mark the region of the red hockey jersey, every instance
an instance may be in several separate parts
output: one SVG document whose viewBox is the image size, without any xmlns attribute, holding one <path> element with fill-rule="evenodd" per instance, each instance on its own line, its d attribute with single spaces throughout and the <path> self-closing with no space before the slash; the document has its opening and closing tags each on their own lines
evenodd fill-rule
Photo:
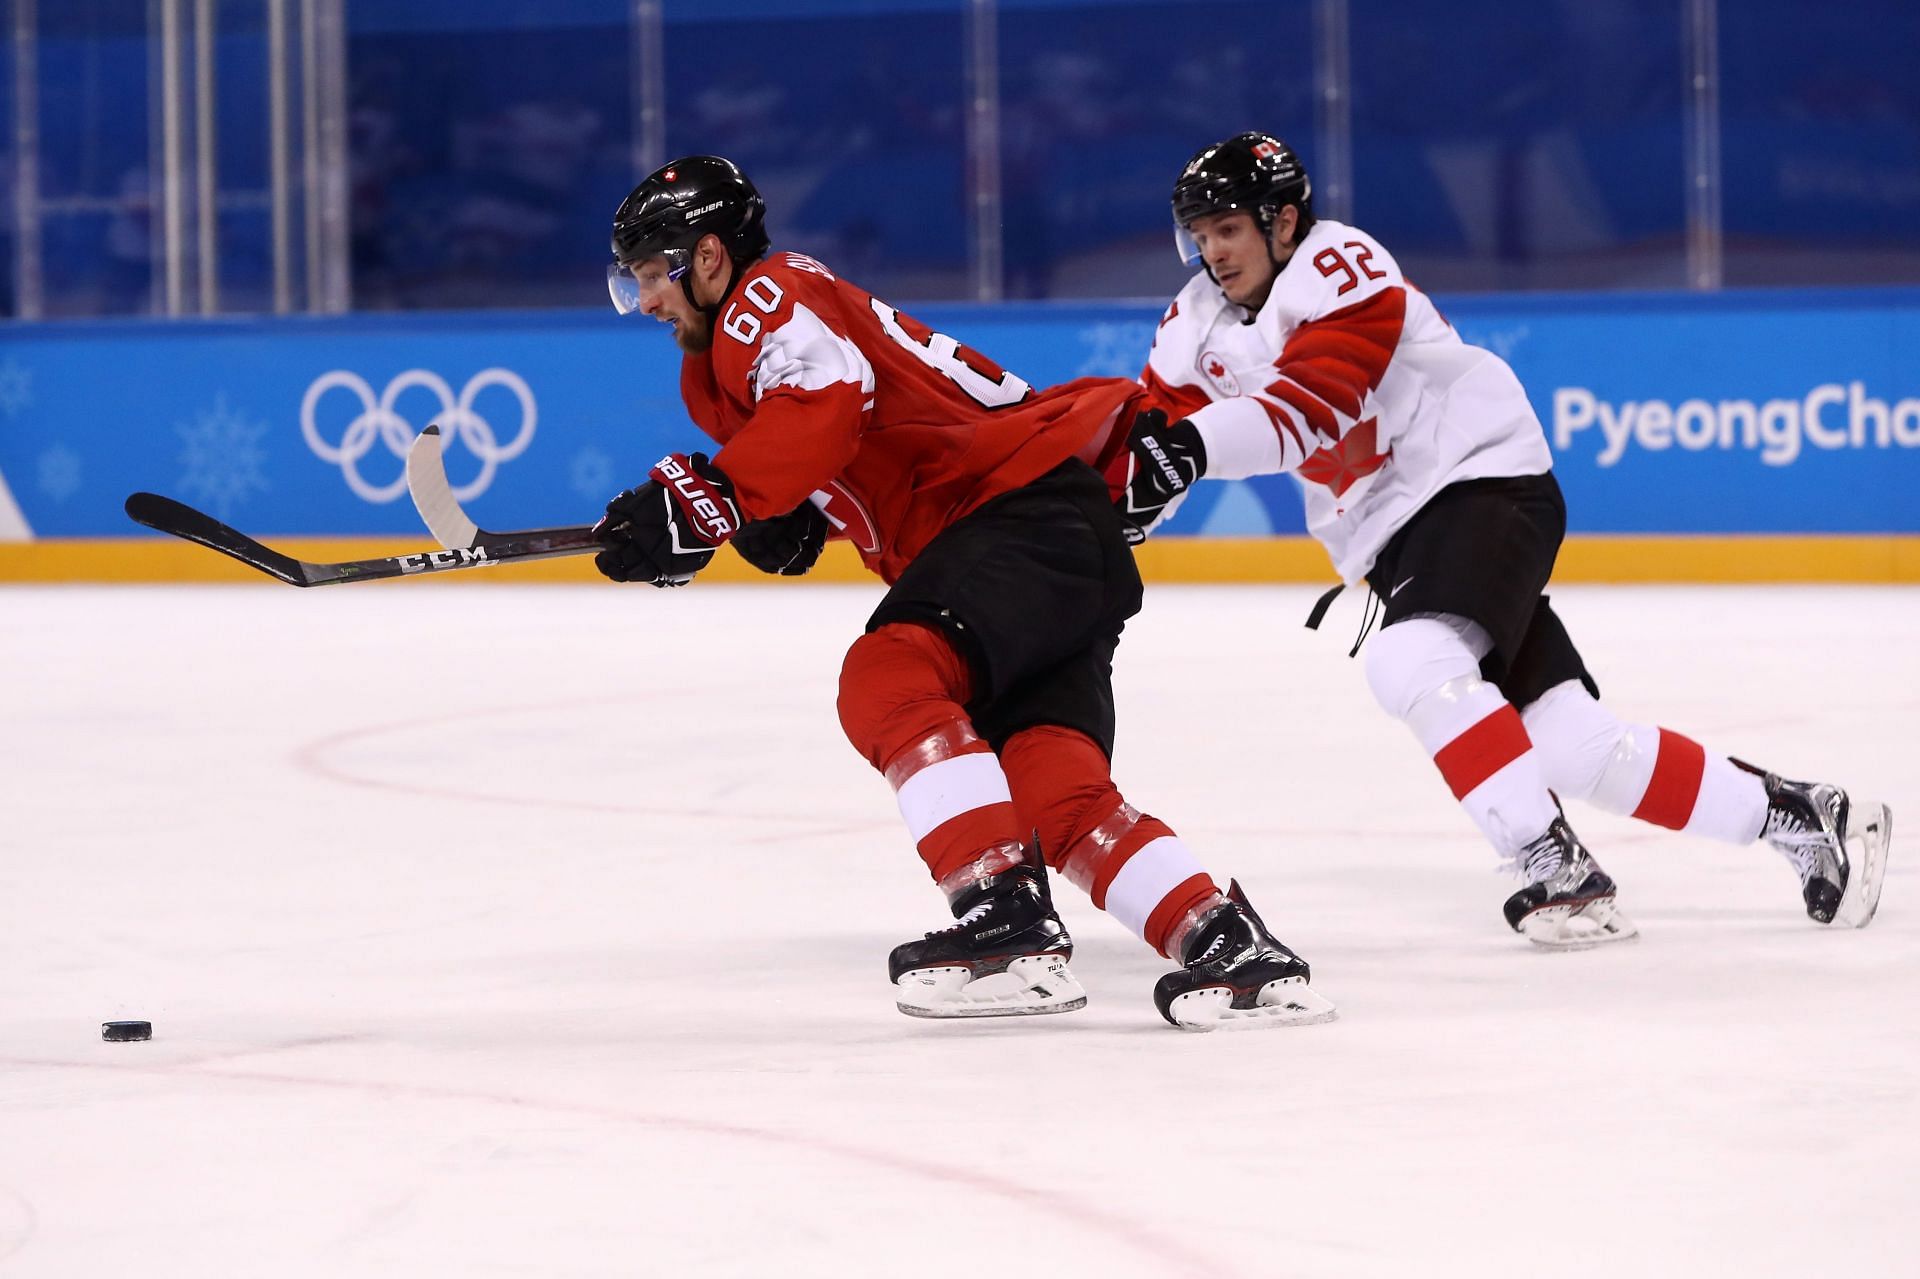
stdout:
<svg viewBox="0 0 1920 1279">
<path fill-rule="evenodd" d="M 682 395 L 694 423 L 723 446 L 713 460 L 733 482 L 742 512 L 749 520 L 781 515 L 810 499 L 824 511 L 838 536 L 852 542 L 869 568 L 890 584 L 938 532 L 990 499 L 1034 480 L 1072 456 L 1100 466 L 1125 440 L 1113 427 L 1142 389 L 1125 379 L 1084 379 L 1037 394 L 1027 383 L 796 253 L 775 253 L 745 272 L 716 317 L 712 348 L 683 359 Z"/>
</svg>

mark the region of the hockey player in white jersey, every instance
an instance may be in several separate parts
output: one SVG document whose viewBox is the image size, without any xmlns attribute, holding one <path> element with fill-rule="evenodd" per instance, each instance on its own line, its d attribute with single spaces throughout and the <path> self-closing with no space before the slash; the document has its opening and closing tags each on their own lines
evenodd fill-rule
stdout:
<svg viewBox="0 0 1920 1279">
<path fill-rule="evenodd" d="M 1827 783 L 1800 783 L 1713 753 L 1670 729 L 1623 722 L 1610 712 L 1544 592 L 1565 530 L 1565 509 L 1543 431 L 1514 372 L 1492 352 L 1464 343 L 1379 242 L 1357 228 L 1313 216 L 1309 178 L 1293 149 L 1268 134 L 1244 133 L 1201 150 L 1180 174 L 1171 197 L 1177 237 L 1188 263 L 1201 268 L 1165 313 L 1142 378 L 1151 406 L 1134 420 L 1118 506 L 1140 540 L 1173 511 L 1196 480 L 1291 472 L 1303 490 L 1307 523 L 1347 585 L 1365 582 L 1379 598 L 1382 626 L 1366 646 L 1365 673 L 1380 706 L 1411 729 L 1471 818 L 1525 884 L 1504 905 L 1509 925 L 1542 946 L 1577 947 L 1630 938 L 1637 931 L 1616 903 L 1615 886 L 1571 830 L 1555 796 L 1737 844 L 1766 840 L 1798 869 L 1806 912 L 1817 922 L 1865 926 L 1877 907 L 1890 832 L 1890 813 Z"/>
</svg>

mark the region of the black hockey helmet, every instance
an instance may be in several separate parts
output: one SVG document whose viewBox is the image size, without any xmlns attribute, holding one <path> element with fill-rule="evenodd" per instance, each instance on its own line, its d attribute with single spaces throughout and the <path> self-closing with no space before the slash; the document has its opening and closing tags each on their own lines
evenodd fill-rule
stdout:
<svg viewBox="0 0 1920 1279">
<path fill-rule="evenodd" d="M 628 268 L 649 257 L 666 257 L 670 278 L 680 280 L 691 261 L 691 251 L 706 234 L 716 235 L 738 268 L 761 258 L 771 244 L 764 227 L 765 200 L 736 164 L 719 156 L 698 155 L 675 160 L 650 174 L 626 196 L 614 215 L 611 242 L 615 262 L 609 267 L 609 282 L 616 308 L 625 313 L 639 304 Z"/>
<path fill-rule="evenodd" d="M 1283 141 L 1268 134 L 1249 131 L 1203 148 L 1188 162 L 1173 187 L 1171 199 L 1177 242 L 1183 261 L 1197 266 L 1201 256 L 1187 229 L 1193 220 L 1202 216 L 1238 209 L 1252 213 L 1264 234 L 1270 231 L 1281 209 L 1290 204 L 1298 208 L 1300 231 L 1312 224 L 1310 179 L 1296 152 Z"/>
</svg>

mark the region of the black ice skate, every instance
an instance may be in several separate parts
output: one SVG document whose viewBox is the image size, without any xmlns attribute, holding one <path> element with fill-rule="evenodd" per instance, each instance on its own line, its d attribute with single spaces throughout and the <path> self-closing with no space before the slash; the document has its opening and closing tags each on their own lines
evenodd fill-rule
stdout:
<svg viewBox="0 0 1920 1279">
<path fill-rule="evenodd" d="M 958 923 L 893 949 L 888 966 L 899 1010 L 908 1015 L 933 1018 L 978 1017 L 1060 1013 L 1084 1008 L 1087 994 L 1066 966 L 1073 950 L 1070 937 L 1053 908 L 1047 876 L 1037 861 L 1021 865 L 984 880 L 962 892 L 953 905 Z"/>
<path fill-rule="evenodd" d="M 1235 881 L 1230 883 L 1228 903 L 1193 931 L 1183 944 L 1183 969 L 1161 977 L 1154 988 L 1155 1004 L 1170 1023 L 1186 1031 L 1303 1025 L 1331 1021 L 1338 1015 L 1334 1005 L 1310 988 L 1310 966 L 1269 933 Z"/>
<path fill-rule="evenodd" d="M 1520 850 L 1515 860 L 1530 882 L 1505 902 L 1505 917 L 1513 929 L 1537 945 L 1564 950 L 1584 949 L 1637 936 L 1637 926 L 1617 908 L 1615 882 L 1600 868 L 1561 816 L 1556 818 L 1546 832 Z"/>
<path fill-rule="evenodd" d="M 1866 926 L 1875 915 L 1882 887 L 1891 828 L 1890 810 L 1884 804 L 1852 803 L 1844 790 L 1830 784 L 1793 782 L 1736 760 L 1736 764 L 1763 777 L 1769 805 L 1761 837 L 1786 857 L 1800 875 L 1806 912 L 1814 921 L 1857 928 Z"/>
</svg>

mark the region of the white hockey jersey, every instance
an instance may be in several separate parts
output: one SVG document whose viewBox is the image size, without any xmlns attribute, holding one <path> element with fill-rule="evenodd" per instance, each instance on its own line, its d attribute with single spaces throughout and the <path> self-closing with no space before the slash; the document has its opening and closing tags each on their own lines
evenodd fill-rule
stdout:
<svg viewBox="0 0 1920 1279">
<path fill-rule="evenodd" d="M 1195 424 L 1206 446 L 1208 478 L 1228 479 L 1290 471 L 1302 487 L 1308 529 L 1325 546 L 1344 581 L 1361 581 L 1384 543 L 1442 487 L 1465 479 L 1542 474 L 1552 467 L 1544 432 L 1516 375 L 1496 354 L 1463 342 L 1424 294 L 1407 282 L 1389 253 L 1367 234 L 1345 224 L 1317 221 L 1276 279 L 1272 293 L 1251 323 L 1203 270 L 1188 283 L 1165 314 L 1141 379 L 1153 403 Z"/>
</svg>

